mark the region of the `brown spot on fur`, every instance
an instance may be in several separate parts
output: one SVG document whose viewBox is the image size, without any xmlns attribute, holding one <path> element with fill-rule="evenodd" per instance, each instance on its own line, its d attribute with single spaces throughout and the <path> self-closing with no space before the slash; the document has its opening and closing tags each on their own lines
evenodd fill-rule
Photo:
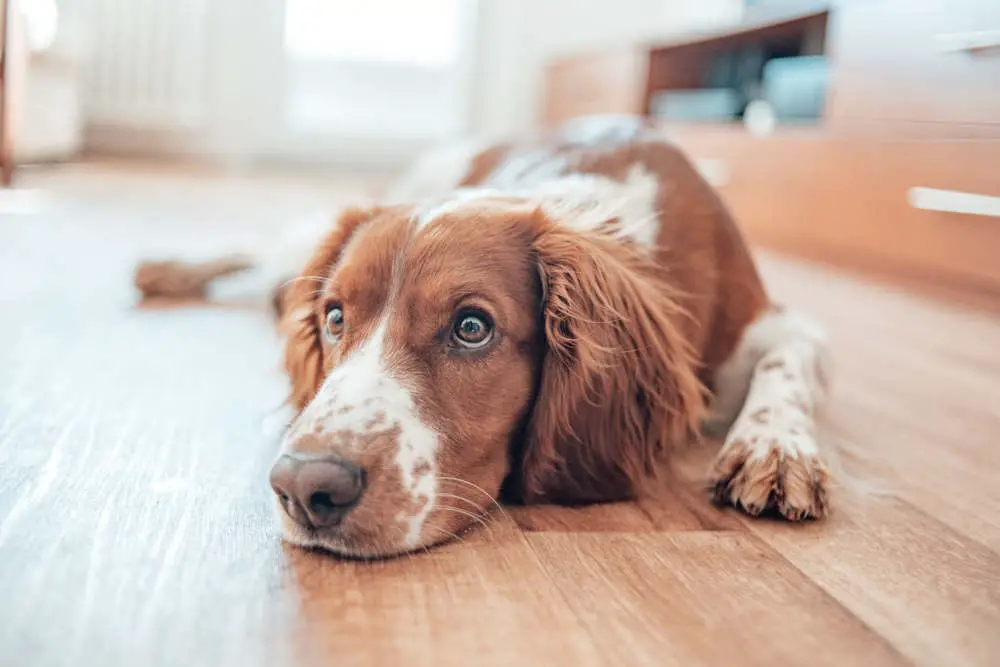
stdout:
<svg viewBox="0 0 1000 667">
<path fill-rule="evenodd" d="M 762 366 L 761 369 L 763 371 L 771 371 L 785 368 L 785 363 L 782 359 L 777 359 L 769 362 Z"/>
<path fill-rule="evenodd" d="M 759 424 L 765 424 L 769 421 L 771 414 L 771 408 L 767 407 L 762 407 L 750 415 L 752 420 Z"/>
<path fill-rule="evenodd" d="M 374 429 L 379 426 L 386 424 L 387 420 L 387 415 L 383 412 L 378 412 L 364 423 L 364 428 L 369 431 Z"/>
<path fill-rule="evenodd" d="M 788 402 L 788 404 L 807 416 L 811 415 L 811 410 L 804 397 L 800 394 L 792 397 Z"/>
<path fill-rule="evenodd" d="M 430 462 L 423 460 L 418 462 L 414 468 L 413 473 L 414 477 L 420 477 L 426 475 L 430 473 L 432 469 Z"/>
</svg>

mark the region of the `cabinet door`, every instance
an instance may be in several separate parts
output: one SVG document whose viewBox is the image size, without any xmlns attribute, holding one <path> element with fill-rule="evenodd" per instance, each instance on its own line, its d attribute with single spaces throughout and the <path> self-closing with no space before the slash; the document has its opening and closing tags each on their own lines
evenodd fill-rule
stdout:
<svg viewBox="0 0 1000 667">
<path fill-rule="evenodd" d="M 1000 124 L 1000 0 L 871 0 L 845 3 L 833 13 L 830 46 L 834 63 L 833 88 L 829 112 L 835 124 L 849 124 L 853 120 L 902 120 L 945 123 Z"/>
<path fill-rule="evenodd" d="M 546 79 L 546 97 L 543 109 L 543 123 L 552 126 L 580 116 L 592 114 L 634 114 L 643 112 L 648 58 L 645 52 L 637 49 L 624 50 L 587 54 L 560 60 L 549 66 Z"/>
<path fill-rule="evenodd" d="M 1000 178 L 995 167 L 1000 164 L 1000 141 L 882 141 L 854 139 L 830 139 L 817 132 L 787 132 L 762 140 L 732 131 L 690 130 L 677 133 L 674 139 L 704 168 L 751 241 L 798 253 L 892 273 L 898 273 L 1000 294 Z"/>
</svg>

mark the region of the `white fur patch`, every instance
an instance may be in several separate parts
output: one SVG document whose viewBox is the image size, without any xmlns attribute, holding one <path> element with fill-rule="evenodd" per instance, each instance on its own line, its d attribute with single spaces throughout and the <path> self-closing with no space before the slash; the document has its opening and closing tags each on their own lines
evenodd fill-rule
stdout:
<svg viewBox="0 0 1000 667">
<path fill-rule="evenodd" d="M 825 365 L 826 332 L 815 322 L 799 314 L 784 311 L 768 313 L 747 327 L 734 352 L 717 370 L 714 377 L 715 395 L 709 427 L 711 431 L 720 432 L 729 428 L 744 404 L 757 365 L 765 355 L 784 346 L 806 341 L 810 343 L 818 350 L 820 366 Z"/>
<path fill-rule="evenodd" d="M 353 353 L 327 376 L 312 402 L 306 407 L 286 439 L 284 450 L 300 435 L 312 433 L 355 434 L 359 436 L 338 445 L 359 448 L 370 442 L 369 436 L 398 429 L 398 449 L 393 461 L 400 469 L 403 486 L 420 508 L 414 513 L 401 513 L 399 518 L 407 523 L 406 547 L 413 547 L 419 544 L 424 522 L 435 505 L 437 488 L 436 457 L 439 441 L 438 434 L 420 419 L 411 392 L 385 363 L 384 347 L 387 325 L 384 318 L 367 342 Z M 349 459 L 362 453 L 356 449 L 340 452 Z"/>
<path fill-rule="evenodd" d="M 476 157 L 491 144 L 483 138 L 473 138 L 461 142 L 451 143 L 423 153 L 379 198 L 379 203 L 387 205 L 400 204 L 409 204 L 443 196 L 457 187 L 468 173 Z"/>
<path fill-rule="evenodd" d="M 713 418 L 718 426 L 730 426 L 723 450 L 737 442 L 748 444 L 753 458 L 765 458 L 777 447 L 785 457 L 813 456 L 818 454 L 814 422 L 814 415 L 825 395 L 825 335 L 821 328 L 806 318 L 784 312 L 768 314 L 748 328 L 733 355 L 716 373 L 716 400 L 713 406 Z"/>
<path fill-rule="evenodd" d="M 553 154 L 550 150 L 541 149 L 512 156 L 503 162 L 489 177 L 488 184 L 492 187 L 505 190 L 526 188 L 530 188 L 538 184 L 561 177 L 566 172 L 568 165 L 566 158 Z"/>
<path fill-rule="evenodd" d="M 813 414 L 817 406 L 815 383 L 809 368 L 814 362 L 815 350 L 806 344 L 795 344 L 782 347 L 764 356 L 756 366 L 746 401 L 726 440 L 726 446 L 741 441 L 750 446 L 751 458 L 763 460 L 777 448 L 786 459 L 818 454 Z"/>
<path fill-rule="evenodd" d="M 620 222 L 614 233 L 647 248 L 654 247 L 661 227 L 657 205 L 659 183 L 656 176 L 637 164 L 632 166 L 626 179 L 620 182 L 597 174 L 572 174 L 536 179 L 538 172 L 529 172 L 532 177 L 523 182 L 507 176 L 497 180 L 491 177 L 487 186 L 480 188 L 464 188 L 456 191 L 446 198 L 426 205 L 417 211 L 415 218 L 419 227 L 424 227 L 444 215 L 487 206 L 505 206 L 513 209 L 538 206 L 555 220 L 580 231 L 596 229 L 614 218 Z M 554 167 L 543 173 L 557 172 Z"/>
<path fill-rule="evenodd" d="M 635 163 L 630 169 L 626 179 L 621 182 L 602 176 L 590 174 L 577 174 L 540 183 L 531 189 L 530 196 L 541 201 L 543 210 L 552 217 L 575 229 L 586 230 L 594 229 L 614 218 L 619 219 L 619 225 L 615 232 L 617 236 L 631 240 L 643 247 L 650 248 L 655 245 L 660 229 L 659 212 L 657 208 L 657 199 L 660 188 L 658 178 L 641 165 Z"/>
<path fill-rule="evenodd" d="M 512 195 L 496 189 L 488 188 L 471 187 L 457 189 L 447 197 L 425 205 L 417 210 L 414 218 L 419 229 L 439 218 L 471 207 L 481 207 L 489 200 L 500 200 L 509 199 Z"/>
</svg>

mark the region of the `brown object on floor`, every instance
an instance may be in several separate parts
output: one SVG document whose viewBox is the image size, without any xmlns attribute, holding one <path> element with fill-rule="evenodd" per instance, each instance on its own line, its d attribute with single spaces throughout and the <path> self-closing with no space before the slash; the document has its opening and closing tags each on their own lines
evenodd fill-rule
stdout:
<svg viewBox="0 0 1000 667">
<path fill-rule="evenodd" d="M 177 261 L 147 261 L 140 264 L 135 273 L 134 283 L 145 298 L 204 298 L 210 283 L 215 279 L 253 268 L 253 262 L 247 258 L 233 256 L 200 263 Z"/>
<path fill-rule="evenodd" d="M 285 396 L 272 320 L 264 310 L 208 308 L 138 311 L 125 281 L 150 234 L 192 241 L 225 234 L 218 212 L 242 205 L 275 225 L 288 219 L 288 201 L 214 187 L 208 179 L 177 184 L 160 174 L 147 194 L 129 173 L 130 199 L 75 192 L 65 225 L 15 218 L 0 226 L 0 282 L 10 323 L 0 328 L 0 665 L 287 667 L 375 665 L 441 666 L 742 665 L 952 665 L 993 667 L 1000 655 L 1000 380 L 1000 317 L 916 298 L 813 266 L 765 255 L 762 273 L 778 299 L 820 318 L 831 330 L 834 375 L 830 414 L 819 435 L 864 455 L 849 464 L 885 489 L 885 498 L 864 498 L 842 489 L 832 498 L 830 519 L 802 524 L 750 519 L 713 505 L 703 489 L 676 487 L 639 502 L 580 507 L 511 507 L 446 547 L 387 562 L 346 562 L 280 544 L 266 474 L 276 455 L 278 429 L 267 428 Z M 175 211 L 176 221 L 155 230 L 123 223 L 150 209 Z M 478 490 L 454 488 L 448 500 L 458 512 Z M 189 211 L 161 206 L 165 190 L 170 202 L 192 200 Z M 58 198 L 60 183 L 42 183 Z"/>
</svg>

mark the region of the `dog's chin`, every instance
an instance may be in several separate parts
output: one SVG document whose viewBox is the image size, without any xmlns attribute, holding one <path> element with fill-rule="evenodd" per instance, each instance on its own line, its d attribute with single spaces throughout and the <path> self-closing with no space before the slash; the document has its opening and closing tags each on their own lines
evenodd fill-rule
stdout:
<svg viewBox="0 0 1000 667">
<path fill-rule="evenodd" d="M 371 561 L 397 558 L 419 551 L 424 551 L 440 542 L 429 541 L 413 545 L 383 543 L 366 540 L 362 541 L 346 536 L 305 528 L 294 522 L 281 510 L 277 508 L 277 516 L 283 539 L 288 543 L 297 547 L 323 552 L 347 560 Z"/>
</svg>

